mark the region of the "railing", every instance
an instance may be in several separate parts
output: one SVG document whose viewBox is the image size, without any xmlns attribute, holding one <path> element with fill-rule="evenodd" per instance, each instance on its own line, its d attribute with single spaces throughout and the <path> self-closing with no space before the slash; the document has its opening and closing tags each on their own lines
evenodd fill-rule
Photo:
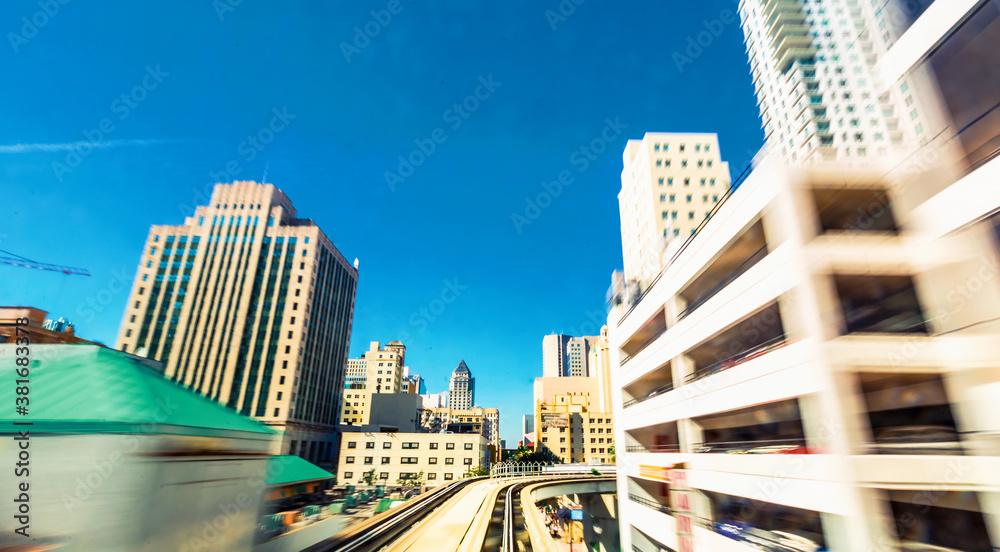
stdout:
<svg viewBox="0 0 1000 552">
<path fill-rule="evenodd" d="M 726 520 L 715 521 L 705 518 L 696 517 L 695 522 L 716 533 L 731 539 L 750 544 L 753 548 L 770 552 L 787 552 L 791 550 L 806 549 L 798 547 L 793 548 L 779 540 L 777 536 L 771 531 L 750 526 L 744 523 Z M 817 550 L 826 550 L 824 547 Z"/>
<path fill-rule="evenodd" d="M 649 446 L 641 445 L 631 445 L 626 447 L 626 452 L 631 453 L 635 453 L 680 452 L 681 448 L 679 444 L 666 444 L 662 445 L 653 445 Z"/>
<path fill-rule="evenodd" d="M 543 475 L 546 468 L 553 465 L 549 463 L 539 462 L 528 462 L 524 463 L 514 462 L 502 462 L 504 463 L 493 464 L 490 468 L 490 480 L 502 480 L 523 477 L 527 477 Z"/>
<path fill-rule="evenodd" d="M 632 399 L 624 403 L 623 408 L 627 408 L 634 405 L 656 397 L 674 389 L 674 385 L 671 381 L 670 383 L 655 388 L 641 397 Z"/>
<path fill-rule="evenodd" d="M 736 268 L 714 286 L 700 295 L 698 298 L 693 301 L 682 311 L 678 315 L 675 321 L 675 324 L 683 319 L 706 302 L 748 270 L 767 254 L 767 245 L 766 243 L 746 259 Z"/>
<path fill-rule="evenodd" d="M 729 369 L 743 363 L 785 346 L 790 343 L 786 335 L 782 334 L 765 342 L 708 366 L 698 369 L 685 377 L 685 383 L 691 383 Z"/>
<path fill-rule="evenodd" d="M 638 347 L 638 348 L 620 361 L 620 366 L 624 366 L 627 362 L 633 358 L 658 338 L 666 332 L 667 328 L 664 323 L 664 327 L 658 330 Z"/>
<path fill-rule="evenodd" d="M 767 454 L 790 453 L 794 451 L 798 453 L 809 453 L 806 438 L 767 439 L 766 440 L 711 442 L 698 443 L 694 445 L 694 451 L 698 453 L 708 453 L 721 452 L 732 453 Z"/>
<path fill-rule="evenodd" d="M 709 216 L 702 220 L 695 232 L 688 236 L 680 248 L 671 257 L 657 275 L 634 301 L 630 308 L 624 313 L 617 324 L 621 325 L 640 303 L 643 299 L 663 275 L 689 246 L 694 239 L 721 208 L 724 203 L 731 197 L 733 193 L 742 183 L 750 172 L 753 167 L 752 160 L 713 207 L 709 214 Z M 761 151 L 767 146 L 765 145 L 758 151 Z"/>
<path fill-rule="evenodd" d="M 628 497 L 630 501 L 635 502 L 648 508 L 652 509 L 661 513 L 670 515 L 672 512 L 669 507 L 658 502 L 630 493 Z"/>
</svg>

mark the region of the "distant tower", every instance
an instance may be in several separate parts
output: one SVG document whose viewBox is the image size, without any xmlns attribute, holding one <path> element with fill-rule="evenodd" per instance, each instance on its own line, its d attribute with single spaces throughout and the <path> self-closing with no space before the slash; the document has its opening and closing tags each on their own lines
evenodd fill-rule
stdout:
<svg viewBox="0 0 1000 552">
<path fill-rule="evenodd" d="M 466 410 L 472 408 L 474 404 L 474 391 L 475 381 L 463 359 L 453 372 L 450 381 L 448 400 L 448 407 L 452 409 L 461 410 Z"/>
</svg>

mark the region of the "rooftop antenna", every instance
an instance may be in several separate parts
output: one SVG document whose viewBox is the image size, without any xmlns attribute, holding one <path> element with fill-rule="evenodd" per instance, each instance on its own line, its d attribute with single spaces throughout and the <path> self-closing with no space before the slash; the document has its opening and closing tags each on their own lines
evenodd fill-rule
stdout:
<svg viewBox="0 0 1000 552">
<path fill-rule="evenodd" d="M 261 185 L 266 184 L 266 176 L 269 165 L 269 162 L 266 162 L 264 174 L 263 175 Z"/>
</svg>

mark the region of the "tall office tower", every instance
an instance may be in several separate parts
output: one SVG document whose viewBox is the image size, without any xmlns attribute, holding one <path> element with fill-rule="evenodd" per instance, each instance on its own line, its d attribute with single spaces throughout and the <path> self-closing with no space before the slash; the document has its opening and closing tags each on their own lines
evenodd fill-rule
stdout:
<svg viewBox="0 0 1000 552">
<path fill-rule="evenodd" d="M 296 454 L 319 464 L 332 460 L 337 438 L 336 427 L 344 383 L 358 275 L 356 260 L 353 267 L 312 220 L 298 218 L 289 198 L 273 185 L 248 182 L 215 185 L 209 205 L 199 206 L 183 225 L 151 226 L 117 338 L 117 348 L 164 362 L 166 376 L 245 415 L 253 416 L 284 432 L 280 453 Z"/>
<path fill-rule="evenodd" d="M 453 372 L 450 378 L 448 397 L 448 407 L 457 410 L 466 410 L 470 409 L 474 406 L 475 398 L 474 387 L 475 389 L 475 380 L 463 359 Z"/>
<path fill-rule="evenodd" d="M 1000 494 L 989 475 L 1000 462 L 1000 406 L 995 399 L 1000 382 L 995 343 L 1000 342 L 1000 187 L 1000 109 L 1000 1 L 878 2 L 872 11 L 868 2 L 806 2 L 809 16 L 869 13 L 860 25 L 858 45 L 876 38 L 877 76 L 872 93 L 903 109 L 898 124 L 918 139 L 909 158 L 890 167 L 790 163 L 786 153 L 770 148 L 753 171 L 636 305 L 615 307 L 609 315 L 618 469 L 622 549 L 729 550 L 775 541 L 799 549 L 816 548 L 805 540 L 836 550 L 992 550 L 1000 546 Z M 912 17 L 894 19 L 901 9 Z"/>
<path fill-rule="evenodd" d="M 348 367 L 344 387 L 345 399 L 339 422 L 346 425 L 368 425 L 371 421 L 372 394 L 406 393 L 407 380 L 404 375 L 405 345 L 398 341 L 390 342 L 383 348 L 380 342 L 372 341 L 368 349 L 360 358 L 348 360 Z"/>
<path fill-rule="evenodd" d="M 597 340 L 596 336 L 573 337 L 559 334 L 543 336 L 543 377 L 587 376 L 591 374 L 588 365 L 588 361 L 592 343 Z"/>
<path fill-rule="evenodd" d="M 680 243 L 688 238 L 709 215 L 715 205 L 727 192 L 730 182 L 729 165 L 721 159 L 717 134 L 646 133 L 642 140 L 628 140 L 623 156 L 622 187 L 618 197 L 619 202 L 625 278 L 629 280 L 642 282 L 643 288 L 659 274 L 668 245 L 675 239 Z"/>
<path fill-rule="evenodd" d="M 904 133 L 898 124 L 900 116 L 890 94 L 884 94 L 875 79 L 880 77 L 876 66 L 880 58 L 874 46 L 884 31 L 871 28 L 865 14 L 868 2 L 832 0 L 741 0 L 739 10 L 765 137 L 787 162 L 808 164 L 826 161 L 869 164 L 883 160 L 894 151 L 894 146 L 904 146 Z"/>
</svg>

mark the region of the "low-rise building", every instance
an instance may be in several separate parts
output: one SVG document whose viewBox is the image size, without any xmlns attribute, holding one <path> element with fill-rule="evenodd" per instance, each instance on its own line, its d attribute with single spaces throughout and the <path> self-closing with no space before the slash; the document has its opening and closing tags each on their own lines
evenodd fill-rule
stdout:
<svg viewBox="0 0 1000 552">
<path fill-rule="evenodd" d="M 95 342 L 89 341 L 76 336 L 74 326 L 61 318 L 56 321 L 46 320 L 47 312 L 37 308 L 21 306 L 0 306 L 0 323 L 7 326 L 0 326 L 0 343 L 15 343 L 17 338 L 21 336 L 24 331 L 30 332 L 30 340 L 32 344 L 78 344 L 101 345 Z M 16 330 L 14 324 L 16 320 L 27 320 L 27 324 L 21 326 L 21 330 Z"/>
<path fill-rule="evenodd" d="M 500 450 L 499 410 L 495 408 L 486 408 L 475 407 L 463 410 L 447 408 L 424 408 L 421 413 L 421 426 L 424 431 L 437 433 L 448 432 L 461 434 L 470 433 L 477 433 L 483 435 L 496 450 Z"/>
<path fill-rule="evenodd" d="M 345 428 L 339 459 L 339 481 L 345 484 L 360 483 L 367 472 L 374 470 L 375 482 L 396 484 L 404 477 L 416 477 L 423 472 L 423 484 L 433 486 L 460 479 L 471 469 L 490 466 L 490 452 L 487 441 L 481 434 L 413 433 L 374 433 Z"/>
</svg>

